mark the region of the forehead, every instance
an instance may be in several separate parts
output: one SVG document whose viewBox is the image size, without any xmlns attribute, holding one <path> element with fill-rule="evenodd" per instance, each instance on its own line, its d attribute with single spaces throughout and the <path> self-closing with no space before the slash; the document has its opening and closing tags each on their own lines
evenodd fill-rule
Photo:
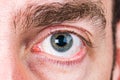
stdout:
<svg viewBox="0 0 120 80">
<path fill-rule="evenodd" d="M 106 4 L 112 2 L 112 0 L 0 0 L 0 6 L 4 6 L 2 5 L 7 6 L 15 6 L 13 7 L 18 6 L 22 6 L 29 3 L 38 3 L 42 5 L 43 4 L 50 3 L 57 2 L 64 3 L 69 2 L 73 1 L 71 2 L 77 1 L 82 2 L 89 1 L 93 2 L 100 1 L 104 4 L 104 3 Z M 3 4 L 8 4 L 6 5 Z M 106 3 L 104 2 L 108 2 Z"/>
<path fill-rule="evenodd" d="M 72 2 L 74 2 L 74 1 L 83 2 L 87 1 L 96 2 L 97 1 L 102 2 L 102 3 L 106 9 L 109 5 L 109 9 L 111 4 L 112 4 L 112 0 L 0 0 L 0 9 L 4 9 L 7 8 L 11 10 L 12 8 L 12 10 L 15 9 L 19 8 L 28 4 L 35 3 L 37 3 L 41 5 L 46 4 L 52 3 L 55 2 L 64 3 L 73 1 Z M 5 4 L 6 4 L 6 5 L 5 6 Z"/>
</svg>

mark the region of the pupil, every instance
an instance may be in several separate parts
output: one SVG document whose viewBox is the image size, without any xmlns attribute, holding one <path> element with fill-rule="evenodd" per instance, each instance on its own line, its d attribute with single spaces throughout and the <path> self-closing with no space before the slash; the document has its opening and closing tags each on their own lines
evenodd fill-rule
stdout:
<svg viewBox="0 0 120 80">
<path fill-rule="evenodd" d="M 63 35 L 59 35 L 56 39 L 56 44 L 61 47 L 64 47 L 67 43 L 66 37 Z"/>
</svg>

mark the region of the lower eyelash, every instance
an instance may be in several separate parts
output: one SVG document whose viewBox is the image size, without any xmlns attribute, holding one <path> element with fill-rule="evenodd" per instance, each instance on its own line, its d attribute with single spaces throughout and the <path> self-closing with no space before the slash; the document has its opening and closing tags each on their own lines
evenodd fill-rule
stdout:
<svg viewBox="0 0 120 80">
<path fill-rule="evenodd" d="M 49 63 L 47 64 L 52 64 L 62 66 L 68 66 L 66 67 L 71 66 L 73 66 L 77 64 L 80 64 L 85 55 L 84 54 L 83 58 L 79 58 L 74 60 L 68 61 L 70 60 L 62 61 L 51 59 L 50 58 L 43 56 L 45 57 L 41 56 L 43 57 L 38 57 L 40 61 L 47 63 L 45 64 Z"/>
<path fill-rule="evenodd" d="M 66 59 L 64 58 L 63 58 L 59 59 L 61 58 L 57 59 L 59 58 L 55 59 L 57 58 L 53 59 L 53 57 L 50 57 L 52 56 L 48 54 L 43 52 L 38 52 L 38 54 L 36 55 L 39 60 L 44 62 L 47 63 L 51 63 L 56 65 L 67 66 L 72 66 L 80 63 L 87 53 L 87 52 L 86 48 L 83 49 L 84 52 L 82 52 L 82 51 L 76 54 L 75 57 Z M 48 55 L 49 55 L 49 56 L 48 57 Z M 86 50 L 86 51 L 85 51 L 85 50 Z"/>
</svg>

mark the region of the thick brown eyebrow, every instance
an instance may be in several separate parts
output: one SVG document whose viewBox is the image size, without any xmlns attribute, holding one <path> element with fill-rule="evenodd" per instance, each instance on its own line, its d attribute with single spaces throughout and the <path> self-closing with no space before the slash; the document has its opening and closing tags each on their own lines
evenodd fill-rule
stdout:
<svg viewBox="0 0 120 80">
<path fill-rule="evenodd" d="M 69 2 L 65 3 L 53 3 L 41 5 L 35 4 L 31 4 L 27 5 L 27 7 L 23 10 L 24 9 L 20 9 L 17 13 L 14 18 L 14 23 L 16 27 L 19 26 L 23 26 L 25 28 L 31 27 L 46 26 L 53 24 L 64 23 L 62 22 L 69 21 L 74 21 L 82 19 L 87 18 L 91 19 L 95 21 L 99 19 L 103 28 L 105 28 L 106 20 L 104 15 L 104 11 L 100 6 L 99 7 L 97 3 L 91 2 Z"/>
</svg>

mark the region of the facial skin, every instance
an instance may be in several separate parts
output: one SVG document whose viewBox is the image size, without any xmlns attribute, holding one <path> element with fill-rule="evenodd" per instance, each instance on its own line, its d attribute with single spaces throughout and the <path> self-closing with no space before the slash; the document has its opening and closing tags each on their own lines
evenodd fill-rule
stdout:
<svg viewBox="0 0 120 80">
<path fill-rule="evenodd" d="M 116 43 L 115 48 L 116 53 L 115 56 L 115 65 L 113 73 L 113 80 L 120 80 L 120 4 L 119 6 L 120 2 L 119 0 L 115 0 L 114 5 L 114 12 L 113 16 L 114 14 L 113 25 L 114 25 L 113 28 L 114 30 L 113 31 L 115 34 L 115 45 Z"/>
<path fill-rule="evenodd" d="M 69 0 L 15 0 L 11 0 L 7 1 L 3 0 L 0 0 L 0 79 L 3 80 L 110 80 L 112 71 L 113 63 L 113 55 L 112 34 L 112 30 L 111 26 L 112 18 L 112 0 L 76 0 L 75 1 Z M 55 32 L 57 31 L 66 32 L 70 32 L 78 35 L 79 36 L 83 36 L 78 39 L 83 45 L 79 45 L 75 47 L 76 51 L 69 52 L 75 55 L 78 51 L 80 53 L 75 56 L 64 57 L 56 56 L 56 54 L 49 51 L 50 47 L 48 45 L 42 46 L 44 45 L 44 40 L 50 35 L 52 35 L 51 32 Z M 78 47 L 82 46 L 82 48 Z M 77 52 L 73 53 L 72 52 Z M 79 51 L 80 48 L 80 52 Z"/>
<path fill-rule="evenodd" d="M 120 78 L 120 71 L 119 73 L 120 69 L 120 58 L 119 60 L 120 54 L 120 45 L 119 47 L 120 42 L 119 44 L 120 40 L 119 42 L 120 38 L 119 36 L 120 34 L 119 32 L 120 28 L 119 29 L 120 24 L 119 21 L 116 26 L 117 26 L 117 27 L 116 31 L 117 29 L 116 38 L 117 36 L 116 43 L 116 61 L 114 71 L 114 75 L 113 80 L 119 80 Z"/>
<path fill-rule="evenodd" d="M 120 80 L 120 22 L 118 21 L 116 25 L 117 28 L 116 29 L 117 33 L 116 31 L 116 61 L 115 59 L 116 63 L 115 61 L 114 75 L 113 80 Z"/>
</svg>

